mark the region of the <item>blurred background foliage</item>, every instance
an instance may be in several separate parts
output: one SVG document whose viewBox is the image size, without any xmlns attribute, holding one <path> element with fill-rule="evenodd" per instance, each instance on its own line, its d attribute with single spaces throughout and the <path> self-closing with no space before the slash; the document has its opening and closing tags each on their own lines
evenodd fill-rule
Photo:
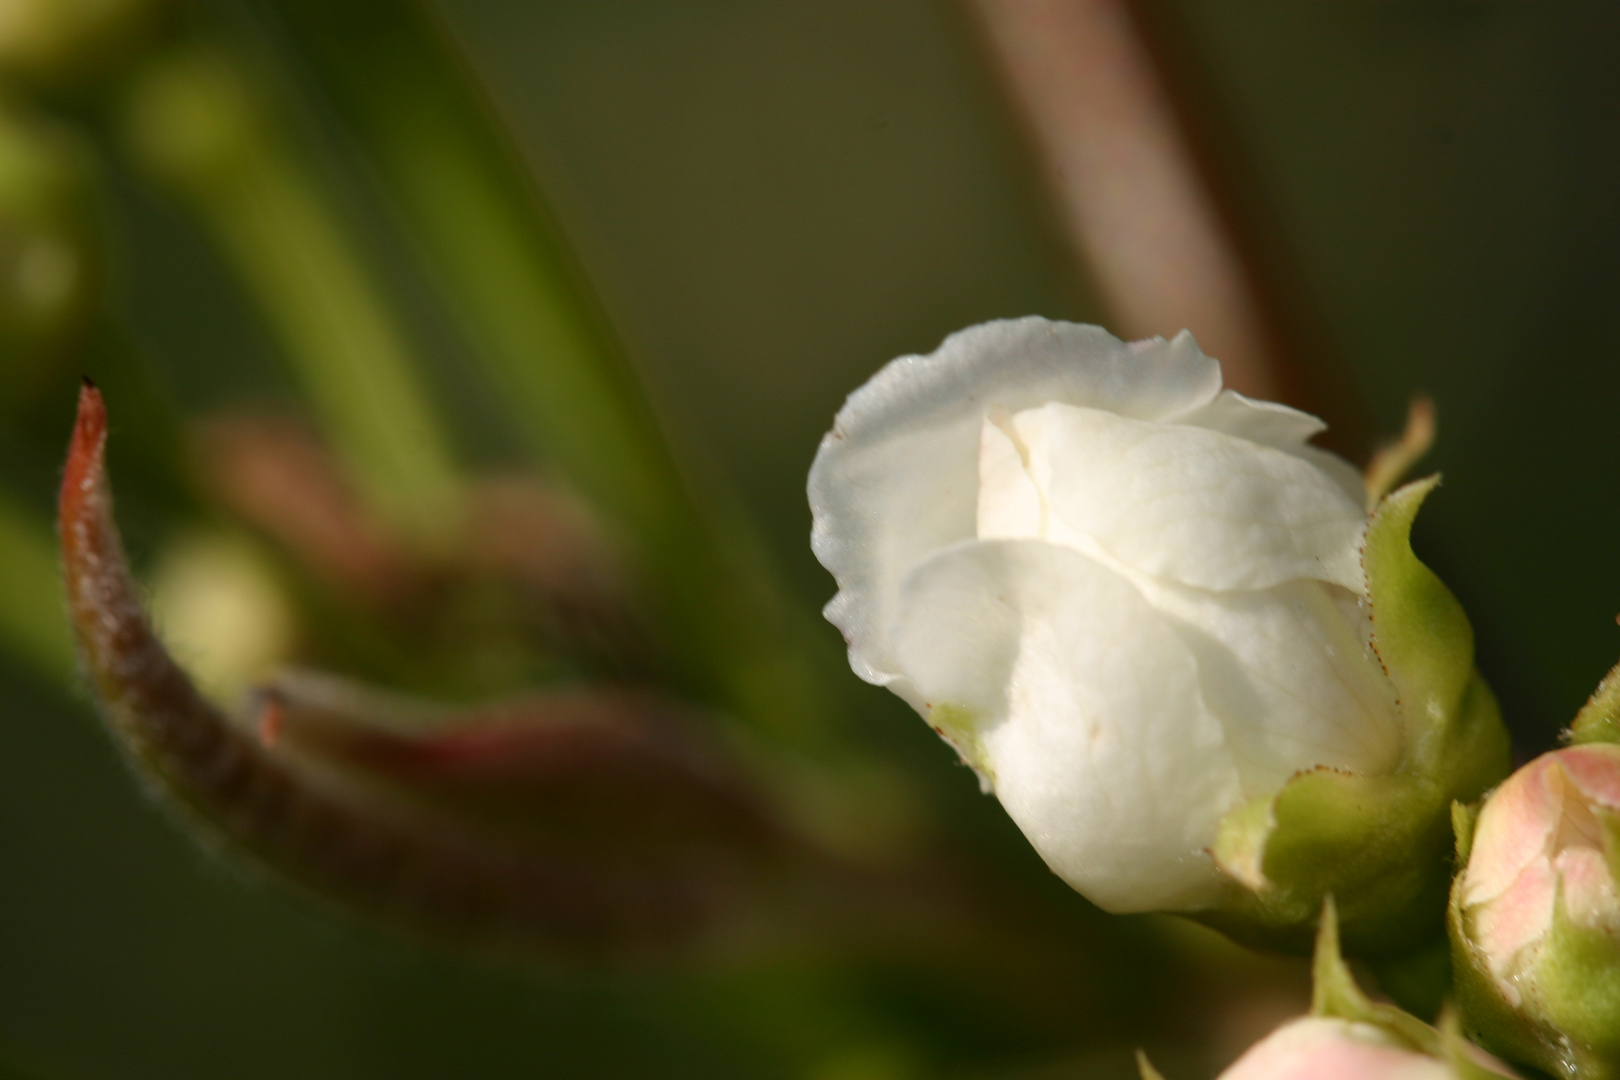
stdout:
<svg viewBox="0 0 1620 1080">
<path fill-rule="evenodd" d="M 45 33 L 7 95 L 0 152 L 4 362 L 0 380 L 0 1061 L 32 1077 L 232 1077 L 647 1076 L 867 1078 L 1131 1076 L 1130 1049 L 1146 1041 L 1165 1075 L 1204 1076 L 1305 999 L 1298 964 L 1254 958 L 1157 919 L 1104 920 L 1048 874 L 995 804 L 904 706 L 843 668 L 836 633 L 813 617 L 833 586 L 808 553 L 803 474 L 841 398 L 884 363 L 978 320 L 1031 313 L 1098 321 L 1106 311 L 1068 248 L 969 12 L 950 3 L 436 0 L 424 22 L 405 4 L 211 0 L 142 20 L 119 12 L 70 79 Z M 694 634 L 694 655 L 737 638 L 716 589 L 781 629 L 782 656 L 648 661 L 813 763 L 804 806 L 838 787 L 844 836 L 946 847 L 1004 894 L 980 951 L 1002 949 L 999 925 L 1035 930 L 997 963 L 947 952 L 813 946 L 625 965 L 475 959 L 373 930 L 209 860 L 133 784 L 75 682 L 51 553 L 50 515 L 79 374 L 94 376 L 109 398 L 121 522 L 138 568 L 177 633 L 192 620 L 246 646 L 218 662 L 222 683 L 296 646 L 300 658 L 422 692 L 471 697 L 580 673 L 503 626 L 477 588 L 403 635 L 221 506 L 193 447 L 201 417 L 298 410 L 398 470 L 378 501 L 430 552 L 454 470 L 512 470 L 537 457 L 562 470 L 611 519 L 664 541 L 649 559 L 669 610 L 718 623 Z M 1415 389 L 1438 402 L 1444 487 L 1425 512 L 1416 545 L 1466 603 L 1480 638 L 1480 663 L 1525 751 L 1547 746 L 1620 650 L 1609 487 L 1620 474 L 1620 443 L 1609 436 L 1620 368 L 1609 356 L 1609 308 L 1620 294 L 1620 77 L 1610 59 L 1620 15 L 1605 8 L 1459 3 L 1324 5 L 1184 0 L 1154 5 L 1222 142 L 1324 326 L 1345 396 L 1330 412 L 1393 433 Z M 115 72 L 148 40 L 179 32 L 204 41 L 268 103 L 273 185 L 196 195 L 165 181 L 150 136 L 159 88 Z M 522 164 L 515 187 L 480 192 L 443 157 L 438 189 L 401 186 L 412 131 L 389 126 L 389 102 L 462 80 L 475 109 L 486 99 Z M 528 197 L 527 176 L 551 207 L 521 227 L 565 236 L 588 282 L 549 324 L 509 296 L 471 312 L 525 269 L 502 243 L 501 200 Z M 543 415 L 556 394 L 490 356 L 531 347 L 610 358 L 570 392 L 606 412 Z M 327 231 L 337 253 L 318 263 L 265 268 L 282 232 L 230 239 L 230 198 L 271 201 L 281 229 Z M 635 379 L 676 455 L 652 441 L 609 461 L 591 439 L 629 415 L 626 443 L 645 438 Z M 441 34 L 464 68 L 391 69 L 415 27 Z M 668 499 L 683 474 L 724 541 L 716 552 Z M 429 222 L 438 190 L 466 200 L 468 230 Z M 394 444 L 366 416 L 437 416 Z M 321 380 L 359 354 L 367 365 L 348 390 Z M 505 148 L 468 129 L 473 158 Z M 379 378 L 392 387 L 387 410 L 367 406 Z M 322 323 L 334 295 L 348 319 Z M 229 109 L 223 89 L 196 100 Z"/>
</svg>

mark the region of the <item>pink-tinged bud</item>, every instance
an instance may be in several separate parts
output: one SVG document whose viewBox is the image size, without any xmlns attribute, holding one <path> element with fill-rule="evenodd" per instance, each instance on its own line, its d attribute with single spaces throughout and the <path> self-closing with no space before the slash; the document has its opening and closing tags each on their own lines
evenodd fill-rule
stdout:
<svg viewBox="0 0 1620 1080">
<path fill-rule="evenodd" d="M 1593 743 L 1548 753 L 1520 769 L 1487 799 L 1475 824 L 1466 868 L 1454 885 L 1451 922 L 1458 982 L 1470 1025 L 1487 1045 L 1560 1076 L 1591 1078 L 1620 1076 L 1620 905 L 1615 880 L 1620 863 L 1620 745 Z"/>
<path fill-rule="evenodd" d="M 1446 1012 L 1436 1029 L 1392 1005 L 1371 1000 L 1358 985 L 1341 953 L 1338 914 L 1331 896 L 1325 902 L 1319 924 L 1313 967 L 1312 1014 L 1286 1023 L 1252 1047 L 1217 1080 L 1499 1080 L 1515 1075 L 1502 1063 L 1460 1037 L 1454 1013 Z M 1142 1080 L 1163 1080 L 1140 1052 L 1137 1058 Z"/>
<path fill-rule="evenodd" d="M 1248 1052 L 1221 1075 L 1221 1080 L 1454 1080 L 1460 1075 L 1446 1062 L 1409 1048 L 1373 1024 L 1326 1017 L 1304 1017 L 1286 1024 L 1252 1047 Z"/>
</svg>

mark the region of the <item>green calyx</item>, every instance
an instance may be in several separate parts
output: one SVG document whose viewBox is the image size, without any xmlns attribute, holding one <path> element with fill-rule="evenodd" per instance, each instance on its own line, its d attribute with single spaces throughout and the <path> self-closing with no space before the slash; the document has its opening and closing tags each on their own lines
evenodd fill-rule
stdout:
<svg viewBox="0 0 1620 1080">
<path fill-rule="evenodd" d="M 1357 956 L 1396 956 L 1418 950 L 1440 933 L 1452 863 L 1451 807 L 1454 801 L 1473 801 L 1511 769 L 1510 744 L 1494 697 L 1474 668 L 1472 629 L 1454 596 L 1411 550 L 1410 530 L 1417 511 L 1439 480 L 1434 476 L 1404 486 L 1381 501 L 1369 521 L 1363 552 L 1376 653 L 1395 688 L 1408 737 L 1400 765 L 1387 776 L 1364 776 L 1322 768 L 1298 774 L 1277 791 L 1232 812 L 1222 824 L 1212 854 L 1233 883 L 1222 905 L 1193 916 L 1248 944 L 1301 951 L 1310 947 L 1317 915 L 1327 895 L 1336 897 L 1345 945 Z"/>
</svg>

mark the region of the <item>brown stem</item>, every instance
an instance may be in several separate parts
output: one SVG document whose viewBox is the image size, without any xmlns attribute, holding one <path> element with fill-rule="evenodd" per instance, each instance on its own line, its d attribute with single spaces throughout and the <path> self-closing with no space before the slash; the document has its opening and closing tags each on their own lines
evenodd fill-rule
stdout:
<svg viewBox="0 0 1620 1080">
<path fill-rule="evenodd" d="M 1276 234 L 1218 149 L 1210 88 L 1197 82 L 1190 54 L 1171 20 L 1145 0 L 967 0 L 1030 140 L 1072 246 L 1087 269 L 1118 332 L 1127 337 L 1169 336 L 1186 327 L 1222 365 L 1228 386 L 1250 396 L 1286 402 L 1326 417 L 1334 447 L 1359 458 L 1367 451 L 1364 426 Z"/>
<path fill-rule="evenodd" d="M 233 723 L 201 695 L 160 643 L 143 611 L 115 523 L 105 464 L 107 417 L 101 394 L 87 383 L 82 395 L 59 502 L 63 572 L 81 659 L 113 732 L 152 791 L 225 852 L 244 855 L 317 893 L 405 926 L 489 947 L 597 955 L 702 936 L 755 901 L 779 860 L 770 826 L 722 772 L 696 767 L 658 709 L 628 695 L 600 692 L 539 699 L 522 713 L 466 718 L 448 730 L 390 730 L 356 714 L 321 717 L 322 701 L 279 689 L 262 699 L 258 726 Z M 685 830 L 670 840 L 673 821 Z"/>
</svg>

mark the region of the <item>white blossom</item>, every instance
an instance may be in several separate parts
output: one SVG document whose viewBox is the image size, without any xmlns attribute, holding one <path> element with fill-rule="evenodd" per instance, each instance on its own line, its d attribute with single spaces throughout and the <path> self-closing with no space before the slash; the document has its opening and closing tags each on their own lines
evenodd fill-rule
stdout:
<svg viewBox="0 0 1620 1080">
<path fill-rule="evenodd" d="M 1369 515 L 1361 478 L 1347 463 L 1307 442 L 1325 426 L 1309 414 L 1223 390 L 1219 366 L 1187 334 L 1126 344 L 1097 327 L 1028 318 L 988 323 L 954 334 L 932 355 L 897 358 L 849 398 L 819 450 L 809 481 L 814 551 L 840 586 L 825 615 L 844 633 L 855 673 L 905 698 L 975 767 L 1051 868 L 1109 911 L 1193 910 L 1215 903 L 1222 880 L 1209 851 L 1222 817 L 1318 765 L 1372 776 L 1390 772 L 1403 757 L 1404 727 L 1391 683 L 1371 647 L 1361 546 Z"/>
</svg>

